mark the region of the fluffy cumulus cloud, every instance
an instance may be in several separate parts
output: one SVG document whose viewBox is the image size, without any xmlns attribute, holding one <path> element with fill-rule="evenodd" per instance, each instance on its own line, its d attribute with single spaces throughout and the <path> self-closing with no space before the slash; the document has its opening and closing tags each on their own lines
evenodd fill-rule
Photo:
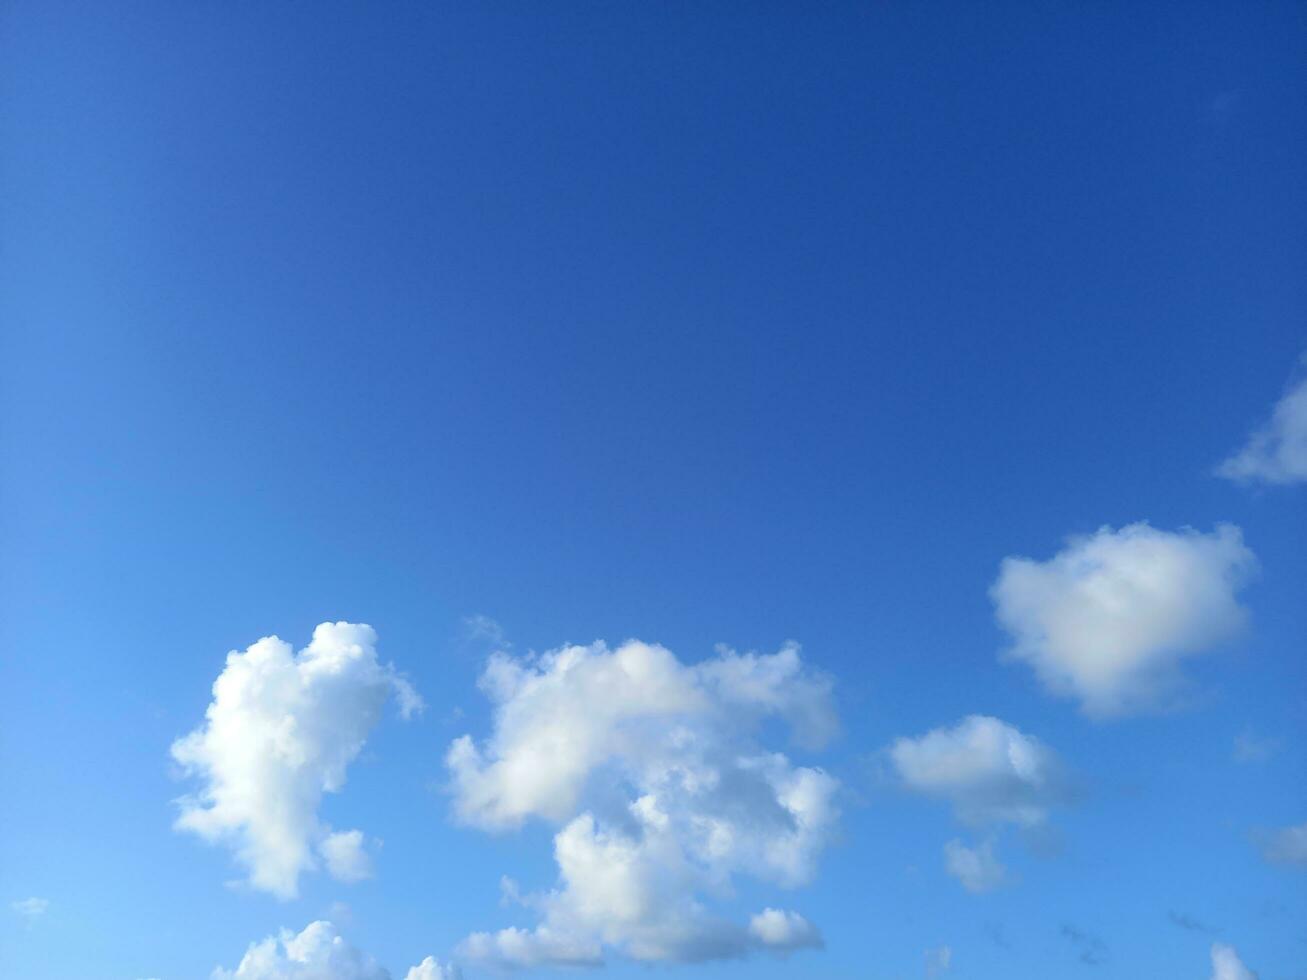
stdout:
<svg viewBox="0 0 1307 980">
<path fill-rule="evenodd" d="M 816 927 L 794 912 L 766 908 L 745 925 L 713 914 L 711 900 L 729 894 L 734 876 L 744 873 L 787 888 L 808 882 L 837 822 L 836 781 L 820 769 L 796 765 L 783 753 L 763 750 L 759 735 L 778 719 L 801 747 L 818 748 L 837 731 L 829 680 L 806 667 L 794 645 L 767 656 L 723 650 L 696 666 L 684 664 L 663 647 L 631 641 L 612 651 L 601 644 L 561 649 L 538 657 L 492 656 L 480 684 L 494 705 L 494 731 L 482 745 L 465 735 L 447 753 L 456 814 L 466 824 L 492 830 L 512 829 L 533 818 L 553 824 L 558 883 L 550 891 L 522 896 L 514 886 L 506 890 L 536 917 L 534 926 L 473 934 L 460 949 L 469 959 L 509 966 L 598 963 L 609 949 L 643 961 L 697 961 L 765 949 L 781 953 L 821 943 Z"/>
<path fill-rule="evenodd" d="M 784 951 L 823 946 L 823 942 L 819 931 L 807 919 L 795 912 L 767 908 L 750 918 L 749 933 L 760 943 L 771 950 Z"/>
<path fill-rule="evenodd" d="M 1220 465 L 1218 474 L 1232 480 L 1247 483 L 1289 484 L 1307 482 L 1307 376 L 1289 390 L 1274 407 L 1269 422 L 1252 434 L 1244 447 Z"/>
<path fill-rule="evenodd" d="M 432 956 L 428 956 L 419 964 L 409 969 L 405 976 L 404 980 L 460 980 L 462 974 L 454 964 L 442 964 Z"/>
<path fill-rule="evenodd" d="M 1301 824 L 1282 828 L 1259 835 L 1259 839 L 1264 857 L 1272 863 L 1307 869 L 1307 821 Z"/>
<path fill-rule="evenodd" d="M 1214 943 L 1211 949 L 1212 971 L 1211 980 L 1257 980 L 1257 974 L 1244 965 L 1234 948 L 1226 944 Z"/>
<path fill-rule="evenodd" d="M 1072 538 L 1061 552 L 1045 562 L 1022 557 L 1005 558 L 991 592 L 999 622 L 1015 640 L 1006 657 L 1029 664 L 1050 692 L 1078 698 L 1087 715 L 1102 717 L 1156 708 L 1183 689 L 1182 660 L 1211 650 L 1238 633 L 1246 618 L 1236 595 L 1253 571 L 1256 562 L 1236 526 L 1220 525 L 1210 534 L 1187 529 L 1169 533 L 1138 522 L 1117 530 L 1105 526 L 1091 536 Z"/>
<path fill-rule="evenodd" d="M 216 968 L 211 975 L 212 980 L 391 980 L 391 974 L 371 957 L 348 943 L 339 933 L 335 925 L 327 920 L 310 923 L 300 934 L 284 929 L 279 935 L 251 944 L 235 970 Z M 442 965 L 431 956 L 407 972 L 404 980 L 458 980 L 459 972 L 451 965 Z"/>
<path fill-rule="evenodd" d="M 188 775 L 201 780 L 199 791 L 182 799 L 176 826 L 210 841 L 229 843 L 248 872 L 249 885 L 286 899 L 295 896 L 300 874 L 325 863 L 329 872 L 344 881 L 356 880 L 371 873 L 361 830 L 335 832 L 317 817 L 322 794 L 341 790 L 348 765 L 357 757 L 389 697 L 395 696 L 405 718 L 422 707 L 418 695 L 394 669 L 377 661 L 375 632 L 368 626 L 341 622 L 318 625 L 308 646 L 297 653 L 277 637 L 263 638 L 244 651 L 231 651 L 215 684 L 204 724 L 172 745 L 172 755 Z"/>
<path fill-rule="evenodd" d="M 1070 786 L 1065 769 L 1055 753 L 1039 740 L 996 718 L 972 714 L 951 727 L 935 729 L 919 737 L 898 738 L 888 749 L 888 757 L 903 787 L 908 791 L 949 802 L 958 821 L 974 829 L 992 832 L 1010 824 L 1029 831 L 1044 825 L 1051 809 L 1070 800 Z M 1004 880 L 1005 870 L 995 855 L 992 838 L 973 848 L 956 839 L 945 845 L 945 867 L 971 892 L 991 891 Z"/>
<path fill-rule="evenodd" d="M 977 827 L 1008 823 L 1030 828 L 1046 820 L 1050 807 L 1066 801 L 1068 786 L 1064 768 L 1055 753 L 1034 736 L 1027 735 L 997 718 L 972 714 L 949 728 L 937 728 L 917 738 L 901 737 L 890 746 L 889 757 L 904 787 L 914 792 L 948 801 L 961 822 Z"/>
</svg>

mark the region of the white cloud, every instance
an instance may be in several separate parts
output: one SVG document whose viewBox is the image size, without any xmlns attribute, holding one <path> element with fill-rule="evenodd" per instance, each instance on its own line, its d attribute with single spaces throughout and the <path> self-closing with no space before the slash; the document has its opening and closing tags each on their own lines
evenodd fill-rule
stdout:
<svg viewBox="0 0 1307 980">
<path fill-rule="evenodd" d="M 37 897 L 30 897 L 25 899 L 13 901 L 10 905 L 11 909 L 30 924 L 42 916 L 48 911 L 50 904 L 48 899 Z"/>
<path fill-rule="evenodd" d="M 821 947 L 823 943 L 820 933 L 807 919 L 795 912 L 768 908 L 750 918 L 749 933 L 763 945 L 776 951 L 783 951 Z"/>
<path fill-rule="evenodd" d="M 978 894 L 994 890 L 1002 885 L 1006 877 L 1006 869 L 993 853 L 993 843 L 988 839 L 976 848 L 969 847 L 960 840 L 954 839 L 946 843 L 944 847 L 946 870 L 960 882 L 967 891 Z"/>
<path fill-rule="evenodd" d="M 1212 972 L 1211 980 L 1257 980 L 1257 975 L 1243 964 L 1236 951 L 1233 947 L 1219 943 L 1214 943 L 1211 948 Z"/>
<path fill-rule="evenodd" d="M 1259 835 L 1263 856 L 1272 863 L 1307 869 L 1307 822 L 1298 825 L 1290 826 Z"/>
<path fill-rule="evenodd" d="M 1078 697 L 1086 714 L 1103 717 L 1157 708 L 1184 686 L 1180 666 L 1184 658 L 1207 652 L 1235 635 L 1245 623 L 1245 612 L 1235 597 L 1256 565 L 1237 527 L 1219 524 L 1211 534 L 1188 529 L 1169 533 L 1138 522 L 1115 531 L 1108 526 L 1089 536 L 1072 538 L 1063 550 L 1046 562 L 1019 557 L 1006 557 L 991 591 L 999 622 L 1013 636 L 1014 644 L 1004 657 L 1029 663 L 1047 688 L 1055 694 Z"/>
<path fill-rule="evenodd" d="M 540 925 L 530 930 L 508 927 L 494 933 L 478 932 L 470 935 L 459 945 L 459 954 L 472 961 L 510 968 L 532 967 L 541 965 L 570 966 L 598 966 L 603 960 L 602 949 L 597 941 L 559 932 L 546 925 Z"/>
<path fill-rule="evenodd" d="M 405 976 L 405 980 L 459 980 L 461 973 L 456 966 L 449 964 L 442 964 L 433 957 L 428 956 L 419 964 L 409 969 Z"/>
<path fill-rule="evenodd" d="M 559 884 L 548 892 L 519 899 L 539 915 L 535 928 L 473 934 L 460 949 L 470 959 L 511 966 L 598 963 L 608 947 L 634 959 L 692 961 L 742 954 L 757 947 L 783 951 L 816 942 L 816 929 L 794 915 L 786 941 L 768 942 L 758 931 L 715 917 L 703 900 L 729 893 L 733 876 L 742 872 L 789 888 L 808 882 L 837 821 L 835 780 L 820 770 L 794 765 L 785 755 L 761 750 L 756 737 L 767 717 L 781 718 L 803 745 L 818 746 L 836 732 L 830 681 L 805 667 L 795 645 L 771 655 L 739 654 L 725 648 L 699 665 L 684 665 L 666 648 L 631 641 L 612 651 L 601 645 L 565 648 L 537 657 L 492 656 L 479 685 L 495 704 L 494 732 L 483 745 L 466 736 L 454 741 L 447 755 L 457 816 L 465 823 L 494 830 L 516 827 L 532 817 L 559 825 L 553 844 Z M 770 911 L 758 927 L 764 930 L 785 913 Z"/>
<path fill-rule="evenodd" d="M 1284 394 L 1274 407 L 1269 422 L 1252 434 L 1244 447 L 1217 468 L 1218 475 L 1243 483 L 1260 482 L 1275 484 L 1289 484 L 1307 481 L 1307 376 Z"/>
<path fill-rule="evenodd" d="M 183 798 L 176 826 L 210 841 L 229 843 L 249 873 L 249 885 L 287 899 L 296 895 L 299 875 L 316 867 L 319 857 L 326 860 L 329 872 L 350 881 L 369 872 L 360 831 L 334 832 L 317 818 L 322 794 L 342 789 L 348 766 L 360 752 L 388 697 L 396 695 L 405 718 L 421 708 L 421 698 L 393 668 L 376 660 L 376 633 L 368 626 L 341 622 L 319 624 L 309 645 L 295 655 L 288 644 L 275 637 L 263 638 L 243 652 L 231 651 L 216 682 L 204 725 L 172 744 L 172 755 L 186 773 L 204 781 L 199 793 Z"/>
<path fill-rule="evenodd" d="M 299 935 L 284 929 L 278 935 L 251 944 L 235 970 L 215 969 L 211 980 L 390 980 L 389 973 L 372 958 L 345 941 L 330 921 L 311 922 Z"/>
<path fill-rule="evenodd" d="M 1050 807 L 1066 801 L 1068 790 L 1064 769 L 1055 753 L 1039 740 L 992 716 L 970 715 L 951 728 L 937 728 L 917 738 L 898 738 L 891 746 L 888 754 L 904 786 L 909 790 L 951 802 L 958 820 L 976 828 L 1007 823 L 1029 828 L 1044 822 Z"/>
<path fill-rule="evenodd" d="M 329 920 L 311 922 L 299 935 L 288 929 L 251 945 L 234 971 L 218 968 L 211 975 L 212 980 L 391 980 L 391 974 L 371 957 L 348 943 Z M 442 965 L 431 956 L 406 973 L 406 980 L 458 980 L 459 974 L 455 967 Z"/>
<path fill-rule="evenodd" d="M 888 749 L 888 757 L 905 789 L 950 803 L 957 820 L 974 829 L 993 831 L 1008 825 L 1031 831 L 1044 825 L 1052 808 L 1070 802 L 1070 785 L 1063 765 L 1055 753 L 1041 741 L 996 718 L 972 714 L 950 728 L 937 728 L 917 738 L 899 737 Z M 994 842 L 990 838 L 975 848 L 955 839 L 945 845 L 945 867 L 970 891 L 978 893 L 996 889 L 1005 879 L 1005 869 L 994 854 Z"/>
<path fill-rule="evenodd" d="M 372 877 L 372 868 L 371 859 L 364 846 L 364 838 L 362 832 L 358 830 L 329 833 L 320 843 L 319 849 L 326 862 L 329 873 L 338 880 L 345 882 L 355 882 Z"/>
</svg>

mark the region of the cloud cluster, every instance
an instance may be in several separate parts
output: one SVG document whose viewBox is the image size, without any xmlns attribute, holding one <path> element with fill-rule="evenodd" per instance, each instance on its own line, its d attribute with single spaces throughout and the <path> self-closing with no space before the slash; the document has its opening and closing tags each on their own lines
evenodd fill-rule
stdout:
<svg viewBox="0 0 1307 980">
<path fill-rule="evenodd" d="M 1244 965 L 1233 947 L 1219 943 L 1214 943 L 1211 948 L 1212 974 L 1211 980 L 1257 980 L 1257 974 Z"/>
<path fill-rule="evenodd" d="M 899 737 L 888 749 L 889 759 L 903 787 L 912 792 L 949 802 L 958 821 L 974 829 L 992 831 L 1010 824 L 1029 831 L 1045 823 L 1051 808 L 1066 803 L 1070 795 L 1069 780 L 1057 755 L 1041 741 L 996 718 L 972 714 L 949 728 L 938 728 L 918 737 Z M 973 848 L 956 839 L 945 844 L 946 867 L 969 891 L 982 892 L 996 888 L 1005 878 L 1005 870 L 994 854 L 992 839 Z"/>
<path fill-rule="evenodd" d="M 1044 562 L 1022 557 L 1006 557 L 991 591 L 999 622 L 1015 640 L 1005 657 L 1030 664 L 1046 687 L 1056 694 L 1078 697 L 1086 714 L 1102 718 L 1161 706 L 1184 685 L 1179 665 L 1187 657 L 1209 651 L 1238 633 L 1246 618 L 1236 596 L 1256 565 L 1237 527 L 1222 524 L 1209 534 L 1187 529 L 1169 533 L 1138 522 L 1117 530 L 1105 526 L 1091 536 L 1072 538 L 1061 552 Z"/>
<path fill-rule="evenodd" d="M 324 861 L 330 874 L 349 882 L 371 874 L 361 830 L 334 832 L 317 817 L 322 794 L 342 789 L 348 765 L 358 756 L 387 699 L 395 695 L 405 718 L 421 708 L 421 699 L 392 666 L 378 662 L 375 633 L 369 626 L 342 622 L 318 625 L 308 646 L 297 653 L 277 637 L 263 638 L 243 652 L 232 651 L 214 685 L 204 724 L 172 745 L 172 755 L 188 775 L 202 780 L 200 791 L 183 798 L 176 826 L 210 841 L 229 843 L 248 872 L 249 885 L 286 899 L 296 895 L 299 876 Z"/>
<path fill-rule="evenodd" d="M 371 957 L 349 944 L 330 921 L 314 921 L 297 934 L 285 929 L 279 935 L 251 944 L 234 971 L 218 968 L 213 971 L 210 980 L 391 980 L 391 974 Z M 407 972 L 404 980 L 459 980 L 460 974 L 455 966 L 441 964 L 431 956 Z"/>
<path fill-rule="evenodd" d="M 744 925 L 714 915 L 705 901 L 729 893 L 733 876 L 742 872 L 786 887 L 808 882 L 837 822 L 836 781 L 819 769 L 794 765 L 783 753 L 763 751 L 757 739 L 771 718 L 782 721 L 802 746 L 819 747 L 837 731 L 830 681 L 806 668 L 795 645 L 770 655 L 740 654 L 724 648 L 706 662 L 688 666 L 660 646 L 631 641 L 612 651 L 602 644 L 568 647 L 537 657 L 492 656 L 479 684 L 494 705 L 494 731 L 483 745 L 464 735 L 447 752 L 456 815 L 466 824 L 498 831 L 536 818 L 559 826 L 553 841 L 559 883 L 550 891 L 519 898 L 539 920 L 531 929 L 510 928 L 468 936 L 460 950 L 469 959 L 509 966 L 599 963 L 608 947 L 637 960 L 695 961 L 742 954 L 755 948 L 784 952 L 821 943 L 817 929 L 796 913 L 767 908 Z"/>
<path fill-rule="evenodd" d="M 1273 484 L 1287 484 L 1307 482 L 1307 376 L 1284 395 L 1274 407 L 1269 422 L 1253 433 L 1244 447 L 1218 467 L 1217 473 L 1226 478 L 1243 483 L 1258 482 Z"/>
</svg>

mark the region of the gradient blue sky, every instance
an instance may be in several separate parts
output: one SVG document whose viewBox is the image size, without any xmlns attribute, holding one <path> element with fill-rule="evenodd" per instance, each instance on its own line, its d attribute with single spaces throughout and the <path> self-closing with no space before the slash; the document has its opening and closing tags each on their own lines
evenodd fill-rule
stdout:
<svg viewBox="0 0 1307 980">
<path fill-rule="evenodd" d="M 922 978 L 927 950 L 948 945 L 956 978 L 1209 977 L 1212 939 L 1231 943 L 1264 980 L 1307 977 L 1307 875 L 1262 859 L 1255 833 L 1307 821 L 1307 486 L 1242 485 L 1213 475 L 1291 385 L 1307 335 L 1307 9 L 1298 4 L 111 4 L 13 1 L 0 10 L 0 340 L 3 486 L 0 719 L 0 974 L 18 980 L 204 978 L 264 936 L 326 917 L 397 976 L 428 953 L 446 959 L 467 933 L 531 919 L 499 906 L 502 873 L 538 890 L 554 883 L 548 825 L 498 837 L 452 823 L 444 751 L 456 735 L 491 733 L 490 709 L 475 685 L 490 646 L 468 617 L 493 617 L 517 652 L 638 636 L 696 663 L 720 644 L 768 652 L 796 639 L 807 663 L 832 675 L 843 735 L 824 751 L 796 756 L 840 779 L 842 827 L 810 884 L 789 894 L 742 877 L 730 913 L 783 902 L 820 924 L 826 949 L 662 969 L 692 977 Z M 229 851 L 171 829 L 183 791 L 168 746 L 200 723 L 225 654 L 274 633 L 298 647 L 325 620 L 367 622 L 428 705 L 407 724 L 389 709 L 323 816 L 381 839 L 374 879 L 351 886 L 310 874 L 290 902 L 223 884 L 241 875 Z M 1008 645 L 988 594 L 1005 555 L 1050 559 L 1070 536 L 1144 520 L 1161 529 L 1237 524 L 1260 569 L 1240 595 L 1248 628 L 1186 669 L 1198 693 L 1183 709 L 1095 721 L 998 654 Z M 885 746 L 976 713 L 994 715 L 1052 746 L 1078 778 L 1076 801 L 1056 814 L 1056 847 L 1001 839 L 1010 885 L 973 895 L 945 872 L 940 847 L 961 832 L 946 805 L 905 792 L 886 771 Z M 1236 759 L 1241 734 L 1268 745 L 1262 760 Z M 616 979 L 648 972 L 616 955 L 604 969 Z M 10 909 L 28 896 L 49 900 L 43 915 Z"/>
</svg>

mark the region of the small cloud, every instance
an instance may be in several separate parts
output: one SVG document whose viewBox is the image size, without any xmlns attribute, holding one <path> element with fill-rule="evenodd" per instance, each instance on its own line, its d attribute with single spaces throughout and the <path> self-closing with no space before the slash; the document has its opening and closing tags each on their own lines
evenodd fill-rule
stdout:
<svg viewBox="0 0 1307 980">
<path fill-rule="evenodd" d="M 1070 784 L 1059 756 L 1042 741 L 995 717 L 971 714 L 951 727 L 936 728 L 918 737 L 900 737 L 888 748 L 888 757 L 905 790 L 950 802 L 957 820 L 971 827 L 991 827 L 1008 824 L 1030 829 L 1043 824 L 1052 808 L 1070 801 Z"/>
<path fill-rule="evenodd" d="M 1307 375 L 1287 390 L 1272 410 L 1270 419 L 1252 433 L 1242 449 L 1219 465 L 1217 475 L 1243 484 L 1256 483 L 1284 485 L 1307 482 Z M 1307 367 L 1307 355 L 1300 362 Z"/>
<path fill-rule="evenodd" d="M 1095 966 L 1101 965 L 1106 961 L 1107 951 L 1106 943 L 1099 937 L 1091 933 L 1086 932 L 1071 924 L 1063 924 L 1061 931 L 1062 936 L 1068 940 L 1075 949 L 1079 960 L 1086 965 Z"/>
<path fill-rule="evenodd" d="M 10 909 L 24 919 L 29 925 L 41 917 L 48 911 L 50 904 L 49 900 L 37 896 L 11 902 Z"/>
<path fill-rule="evenodd" d="M 497 649 L 506 650 L 512 648 L 512 644 L 507 642 L 505 632 L 500 624 L 491 617 L 479 613 L 464 617 L 462 622 L 464 636 L 467 641 L 481 641 Z"/>
<path fill-rule="evenodd" d="M 944 846 L 946 867 L 969 891 L 976 893 L 990 891 L 1004 882 L 1007 872 L 994 854 L 995 837 L 1006 826 L 1016 826 L 1028 844 L 1045 853 L 1055 853 L 1057 837 L 1046 822 L 1052 809 L 1072 801 L 1071 782 L 1058 756 L 1046 744 L 997 718 L 972 714 L 951 727 L 934 729 L 918 737 L 900 737 L 886 749 L 886 758 L 905 790 L 950 802 L 956 819 L 968 827 L 987 832 L 989 838 L 975 848 L 955 839 Z"/>
<path fill-rule="evenodd" d="M 1232 755 L 1235 761 L 1245 764 L 1266 762 L 1278 749 L 1281 743 L 1276 739 L 1259 737 L 1250 730 L 1246 729 L 1235 737 Z"/>
<path fill-rule="evenodd" d="M 987 841 L 975 848 L 968 847 L 961 840 L 953 839 L 944 846 L 946 866 L 949 873 L 958 879 L 967 891 L 978 894 L 994 890 L 1004 883 L 1007 870 L 993 854 L 993 841 Z"/>
<path fill-rule="evenodd" d="M 748 929 L 750 935 L 764 947 L 774 952 L 781 953 L 804 948 L 822 948 L 823 941 L 819 931 L 807 919 L 795 912 L 767 908 L 751 918 Z"/>
<path fill-rule="evenodd" d="M 320 843 L 319 848 L 326 863 L 331 876 L 342 882 L 351 883 L 360 881 L 371 877 L 373 873 L 371 860 L 365 848 L 363 834 L 358 829 L 331 833 Z"/>
<path fill-rule="evenodd" d="M 928 980 L 932 980 L 941 976 L 951 968 L 952 958 L 951 946 L 943 945 L 939 947 L 927 950 L 925 954 L 925 975 Z"/>
<path fill-rule="evenodd" d="M 1235 949 L 1231 946 L 1215 942 L 1211 948 L 1212 972 L 1211 980 L 1257 980 L 1257 974 L 1252 971 L 1242 962 Z"/>
<path fill-rule="evenodd" d="M 432 956 L 428 956 L 419 964 L 411 968 L 405 976 L 405 980 L 461 980 L 462 974 L 458 967 L 452 964 L 442 964 Z"/>
<path fill-rule="evenodd" d="M 1307 821 L 1301 824 L 1265 831 L 1256 832 L 1253 837 L 1261 850 L 1264 858 L 1271 863 L 1307 870 Z"/>
</svg>

